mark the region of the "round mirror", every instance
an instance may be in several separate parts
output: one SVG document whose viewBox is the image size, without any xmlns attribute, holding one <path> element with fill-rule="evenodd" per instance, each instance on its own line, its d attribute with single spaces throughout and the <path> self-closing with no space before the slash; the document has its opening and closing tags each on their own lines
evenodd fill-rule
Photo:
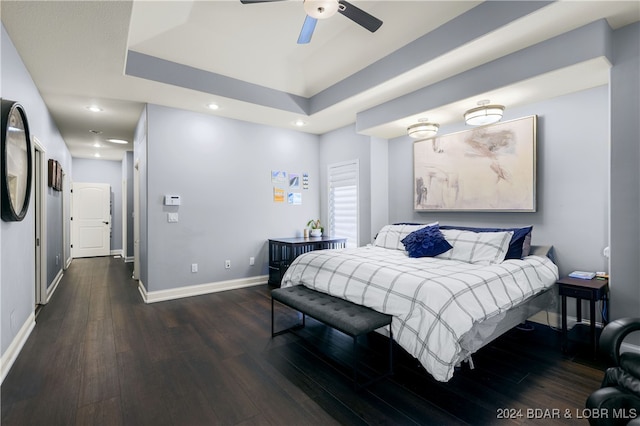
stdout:
<svg viewBox="0 0 640 426">
<path fill-rule="evenodd" d="M 26 113 L 21 105 L 13 101 L 3 99 L 1 104 L 2 126 L 2 146 L 1 150 L 2 158 L 2 199 L 1 218 L 6 221 L 21 221 L 25 216 L 28 208 L 31 190 L 32 166 L 32 149 Z"/>
</svg>

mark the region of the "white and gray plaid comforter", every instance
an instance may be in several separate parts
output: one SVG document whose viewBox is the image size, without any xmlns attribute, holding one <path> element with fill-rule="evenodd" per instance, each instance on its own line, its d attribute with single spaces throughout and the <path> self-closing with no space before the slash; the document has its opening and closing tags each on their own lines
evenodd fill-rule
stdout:
<svg viewBox="0 0 640 426">
<path fill-rule="evenodd" d="M 499 314 L 537 294 L 554 284 L 558 277 L 557 266 L 546 257 L 529 256 L 522 260 L 507 260 L 499 264 L 484 266 L 429 257 L 416 259 L 408 257 L 405 251 L 368 246 L 359 248 L 313 251 L 297 257 L 283 277 L 282 286 L 302 285 L 392 315 L 392 329 L 394 338 L 402 347 L 419 360 L 430 374 L 439 381 L 448 381 L 452 376 L 456 365 L 466 356 L 461 350 L 460 339 L 474 324 Z"/>
</svg>

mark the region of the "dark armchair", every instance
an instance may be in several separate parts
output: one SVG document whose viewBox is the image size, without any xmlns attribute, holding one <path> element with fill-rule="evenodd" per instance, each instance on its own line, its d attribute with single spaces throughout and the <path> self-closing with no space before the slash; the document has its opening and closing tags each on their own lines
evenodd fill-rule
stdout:
<svg viewBox="0 0 640 426">
<path fill-rule="evenodd" d="M 620 346 L 627 335 L 640 329 L 640 318 L 624 318 L 613 321 L 605 326 L 600 337 L 600 352 L 605 356 L 612 366 L 606 370 L 601 388 L 592 393 L 586 401 L 586 408 L 605 414 L 601 416 L 591 416 L 589 420 L 590 426 L 611 425 L 625 425 L 629 424 L 640 425 L 640 353 L 627 352 L 620 354 Z"/>
</svg>

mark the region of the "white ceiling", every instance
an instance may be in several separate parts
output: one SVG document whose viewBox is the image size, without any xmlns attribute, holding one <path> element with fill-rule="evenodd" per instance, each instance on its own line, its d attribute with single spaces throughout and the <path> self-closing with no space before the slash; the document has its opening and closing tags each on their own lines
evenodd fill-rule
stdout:
<svg viewBox="0 0 640 426">
<path fill-rule="evenodd" d="M 373 35 L 340 14 L 319 22 L 310 45 L 297 45 L 296 41 L 305 16 L 300 0 L 243 5 L 237 0 L 201 1 L 17 1 L 3 0 L 0 7 L 2 20 L 74 157 L 92 157 L 99 151 L 103 159 L 121 159 L 123 150 L 132 150 L 132 134 L 145 102 L 152 103 L 282 127 L 295 128 L 293 122 L 301 117 L 308 124 L 299 130 L 320 134 L 354 122 L 357 113 L 482 64 L 602 18 L 607 18 L 613 29 L 640 20 L 640 1 L 559 1 L 487 33 L 444 54 L 395 75 L 386 76 L 381 83 L 359 90 L 330 106 L 310 115 L 257 104 L 204 91 L 189 89 L 124 74 L 129 50 L 278 91 L 309 98 L 360 72 L 377 72 L 376 62 L 479 5 L 479 1 L 350 1 L 385 22 Z M 365 130 L 367 134 L 387 138 L 402 136 L 407 126 L 423 115 L 442 124 L 461 120 L 461 112 L 473 106 L 480 96 L 511 106 L 539 100 L 607 83 L 608 63 L 595 60 L 448 105 Z M 108 138 L 128 139 L 131 143 L 123 146 L 104 142 Z M 216 102 L 221 108 L 212 112 L 205 107 L 210 102 Z M 86 107 L 95 104 L 104 110 L 99 113 L 90 112 Z M 90 130 L 103 132 L 96 136 Z"/>
</svg>

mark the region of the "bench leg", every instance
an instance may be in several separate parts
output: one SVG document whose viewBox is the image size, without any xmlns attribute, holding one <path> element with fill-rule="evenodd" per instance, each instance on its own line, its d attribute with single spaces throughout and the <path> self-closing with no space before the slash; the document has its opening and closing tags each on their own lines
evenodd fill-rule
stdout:
<svg viewBox="0 0 640 426">
<path fill-rule="evenodd" d="M 393 375 L 393 336 L 391 328 L 391 323 L 389 326 L 389 375 Z"/>
<path fill-rule="evenodd" d="M 274 307 L 274 300 L 272 297 L 271 302 L 271 336 L 272 338 L 279 335 L 292 331 L 300 329 L 305 327 L 306 323 L 306 318 L 305 314 L 301 312 L 302 314 L 302 322 L 291 327 L 275 332 L 274 327 L 275 320 Z"/>
<path fill-rule="evenodd" d="M 357 336 L 353 336 L 353 368 L 354 378 L 353 376 L 354 386 L 357 391 L 360 388 L 358 384 L 358 366 L 359 360 L 357 348 Z"/>
<path fill-rule="evenodd" d="M 365 374 L 362 375 L 370 380 L 360 383 L 358 381 L 358 366 L 359 360 L 357 344 L 357 336 L 353 336 L 353 381 L 355 390 L 360 390 L 371 384 L 390 376 L 393 375 L 393 335 L 389 324 L 389 351 L 388 355 L 389 361 L 389 370 L 376 377 L 370 377 Z"/>
</svg>

